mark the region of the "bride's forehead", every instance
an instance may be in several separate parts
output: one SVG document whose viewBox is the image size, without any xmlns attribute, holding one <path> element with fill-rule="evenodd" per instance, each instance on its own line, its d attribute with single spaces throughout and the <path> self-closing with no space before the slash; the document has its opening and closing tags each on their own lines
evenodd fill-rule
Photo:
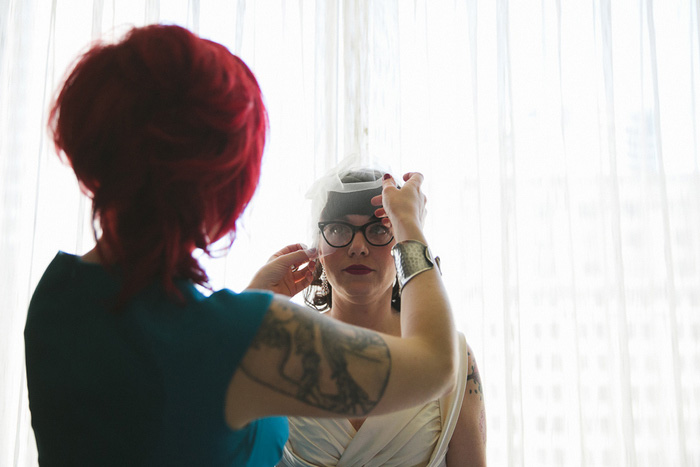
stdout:
<svg viewBox="0 0 700 467">
<path fill-rule="evenodd" d="M 357 214 L 349 214 L 344 216 L 343 220 L 352 224 L 357 225 L 363 225 L 370 221 L 374 217 L 369 215 Z"/>
</svg>

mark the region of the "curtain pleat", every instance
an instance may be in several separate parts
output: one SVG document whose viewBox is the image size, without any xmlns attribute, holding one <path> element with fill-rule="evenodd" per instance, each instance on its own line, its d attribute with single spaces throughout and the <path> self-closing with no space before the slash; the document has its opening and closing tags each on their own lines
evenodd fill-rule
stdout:
<svg viewBox="0 0 700 467">
<path fill-rule="evenodd" d="M 578 331 L 580 327 L 579 314 L 581 307 L 577 299 L 579 289 L 575 265 L 576 259 L 575 251 L 573 209 L 571 195 L 572 187 L 566 131 L 564 116 L 566 114 L 562 64 L 562 6 L 560 0 L 555 0 L 554 6 L 556 21 L 556 79 L 558 83 L 557 93 L 550 97 L 554 100 L 559 100 L 556 118 L 560 121 L 558 138 L 560 142 L 560 149 L 564 174 L 563 205 L 565 216 L 566 248 L 568 253 L 567 258 L 569 272 L 568 285 L 570 291 L 566 301 L 570 311 L 567 315 L 566 331 L 569 337 L 568 341 L 572 348 L 570 351 L 572 355 L 570 359 L 575 365 L 567 365 L 566 380 L 575 382 L 573 390 L 571 416 L 575 418 L 573 430 L 577 433 L 571 437 L 576 446 L 569 446 L 569 451 L 572 458 L 571 463 L 578 465 L 586 465 L 584 410 L 581 393 L 583 388 L 581 370 L 581 344 Z M 547 21 L 543 18 L 543 25 Z M 558 94 L 558 99 L 553 96 Z"/>
<path fill-rule="evenodd" d="M 517 189 L 514 150 L 510 61 L 509 0 L 497 0 L 497 9 L 498 122 L 501 200 L 501 261 L 503 288 L 503 347 L 505 359 L 505 368 L 504 381 L 505 386 L 507 458 L 509 466 L 522 465 L 524 460 L 523 408 L 521 394 L 522 385 L 520 335 L 520 309 L 517 231 Z"/>
<path fill-rule="evenodd" d="M 618 183 L 615 99 L 614 93 L 612 23 L 611 5 L 609 0 L 601 0 L 596 4 L 598 16 L 596 23 L 600 25 L 600 32 L 603 87 L 607 133 L 603 135 L 603 141 L 607 141 L 607 153 L 608 165 L 603 167 L 605 189 L 602 195 L 602 208 L 610 214 L 610 237 L 613 247 L 613 281 L 614 286 L 613 300 L 615 315 L 609 314 L 607 318 L 608 325 L 611 330 L 609 350 L 616 364 L 617 371 L 613 377 L 617 380 L 616 405 L 621 412 L 616 420 L 620 422 L 622 434 L 621 447 L 625 465 L 636 465 L 634 434 L 634 426 L 632 417 L 629 360 L 629 348 L 627 336 L 627 308 L 625 290 L 625 276 L 622 252 L 622 236 L 620 222 L 620 196 Z"/>
<path fill-rule="evenodd" d="M 236 31 L 235 41 L 234 46 L 232 52 L 237 55 L 240 55 L 242 50 L 243 44 L 244 24 L 244 20 L 246 12 L 246 0 L 237 0 L 236 15 L 235 21 Z"/>
<path fill-rule="evenodd" d="M 685 433 L 682 403 L 682 388 L 680 374 L 680 361 L 678 345 L 678 325 L 676 305 L 676 285 L 670 222 L 669 205 L 669 199 L 667 191 L 667 179 L 664 161 L 660 120 L 660 107 L 656 37 L 654 18 L 653 0 L 642 0 L 648 40 L 650 69 L 653 99 L 653 121 L 655 137 L 655 148 L 659 169 L 659 175 L 661 216 L 663 225 L 663 246 L 666 275 L 666 290 L 668 341 L 672 377 L 673 399 L 672 403 L 676 429 L 676 448 L 678 455 L 679 465 L 687 465 L 687 458 L 685 450 Z"/>
<path fill-rule="evenodd" d="M 338 133 L 343 134 L 343 152 L 340 157 L 355 155 L 362 161 L 367 162 L 369 158 L 368 117 L 369 107 L 362 104 L 368 102 L 369 82 L 369 63 L 370 58 L 369 39 L 369 2 L 359 2 L 347 0 L 342 3 L 342 46 L 343 58 L 342 62 L 343 70 L 341 81 L 343 89 L 343 99 L 339 104 L 339 112 L 342 107 L 344 116 Z"/>
<path fill-rule="evenodd" d="M 27 253 L 29 257 L 17 258 L 26 267 L 27 275 L 21 277 L 24 283 L 10 281 L 11 287 L 22 287 L 21 302 L 28 303 L 31 296 L 35 276 L 38 272 L 34 266 L 39 224 L 39 202 L 41 195 L 41 187 L 40 182 L 46 171 L 44 155 L 48 152 L 49 143 L 42 131 L 34 131 L 34 136 L 39 139 L 38 152 L 33 156 L 36 162 L 34 179 L 28 179 L 32 182 L 32 205 L 31 227 L 24 232 L 18 233 L 29 240 L 29 248 L 23 248 L 23 252 Z M 13 349 L 15 355 L 21 358 L 21 365 L 18 371 L 13 372 L 12 376 L 17 378 L 19 393 L 19 399 L 11 401 L 17 406 L 16 430 L 14 434 L 14 457 L 12 465 L 32 465 L 36 463 L 37 451 L 31 427 L 31 421 L 28 406 L 28 396 L 26 384 L 26 376 L 23 363 L 24 348 L 19 346 Z M 45 105 L 40 109 L 41 121 L 46 121 L 48 114 L 48 104 L 52 90 L 51 84 L 55 75 L 54 63 L 57 0 L 52 0 L 48 23 L 48 34 L 45 48 L 37 47 L 37 51 L 43 52 L 43 57 L 39 55 L 39 63 L 43 63 L 44 72 L 43 81 L 43 90 L 41 102 Z M 14 328 L 18 332 L 23 328 L 20 321 Z M 31 17 L 31 13 L 25 12 L 27 18 Z"/>
<path fill-rule="evenodd" d="M 472 123 L 471 134 L 472 144 L 471 149 L 474 159 L 474 185 L 478 187 L 482 181 L 481 172 L 479 138 L 479 82 L 477 78 L 477 51 L 479 46 L 477 33 L 478 23 L 478 11 L 477 0 L 466 0 L 465 24 L 468 34 L 468 56 L 469 82 L 471 90 L 470 109 Z M 483 248 L 478 248 L 478 283 L 476 287 L 480 297 L 479 316 L 481 345 L 476 348 L 482 358 L 485 354 L 486 329 L 483 324 L 486 320 L 486 310 L 484 298 L 486 294 L 484 280 L 484 253 Z M 483 218 L 481 189 L 476 189 L 473 194 L 476 207 L 475 212 L 477 218 Z M 476 234 L 476 241 L 478 245 L 483 245 L 483 229 L 479 227 Z M 467 259 L 463 253 L 460 257 L 466 264 Z M 465 205 L 468 200 L 462 200 Z"/>
<path fill-rule="evenodd" d="M 339 6 L 337 2 L 316 2 L 315 17 L 316 44 L 314 56 L 315 60 L 314 83 L 314 152 L 313 168 L 315 176 L 319 177 L 338 162 L 337 157 L 340 152 L 338 144 L 338 134 L 340 129 L 338 124 L 339 106 L 339 48 L 341 27 Z"/>
<path fill-rule="evenodd" d="M 689 2 L 689 35 L 690 43 L 688 60 L 690 65 L 690 87 L 691 97 L 690 101 L 693 135 L 693 156 L 695 173 L 700 174 L 698 159 L 697 110 L 697 96 L 695 84 L 696 80 L 696 69 L 698 65 L 698 59 L 700 55 L 700 27 L 697 26 L 700 24 L 700 9 L 697 1 Z"/>
<path fill-rule="evenodd" d="M 145 5 L 145 10 L 144 23 L 148 24 L 151 23 L 157 23 L 160 18 L 160 0 L 146 0 Z"/>
<path fill-rule="evenodd" d="M 188 12 L 191 16 L 191 22 L 189 23 L 191 26 L 191 30 L 196 33 L 199 33 L 200 29 L 200 0 L 188 0 Z"/>
</svg>

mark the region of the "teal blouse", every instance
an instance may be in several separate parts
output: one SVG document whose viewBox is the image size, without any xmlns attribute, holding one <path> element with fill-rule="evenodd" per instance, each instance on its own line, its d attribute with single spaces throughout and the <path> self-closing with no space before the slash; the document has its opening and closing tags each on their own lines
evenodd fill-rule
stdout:
<svg viewBox="0 0 700 467">
<path fill-rule="evenodd" d="M 224 399 L 229 382 L 258 328 L 272 299 L 272 294 L 263 292 L 234 293 L 224 289 L 206 297 L 189 282 L 181 281 L 176 284 L 185 297 L 184 306 L 169 300 L 160 286 L 153 285 L 134 297 L 123 311 L 114 312 L 109 308 L 120 287 L 119 281 L 100 265 L 85 263 L 75 256 L 59 252 L 42 277 L 31 300 L 25 330 L 26 367 L 32 421 L 41 465 L 256 466 L 276 465 L 289 434 L 286 418 L 275 417 L 257 420 L 240 430 L 231 430 L 224 421 Z"/>
</svg>

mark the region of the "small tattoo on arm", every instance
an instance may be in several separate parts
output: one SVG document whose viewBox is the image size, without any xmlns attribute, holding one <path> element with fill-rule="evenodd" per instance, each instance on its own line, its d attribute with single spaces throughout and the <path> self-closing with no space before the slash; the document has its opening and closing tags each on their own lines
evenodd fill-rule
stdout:
<svg viewBox="0 0 700 467">
<path fill-rule="evenodd" d="M 387 386 L 391 365 L 389 349 L 385 341 L 376 333 L 348 326 L 338 331 L 338 323 L 327 318 L 293 310 L 291 306 L 274 304 L 267 313 L 240 367 L 248 377 L 277 391 L 294 397 L 310 405 L 336 413 L 362 417 L 370 412 L 381 398 Z M 275 368 L 269 368 L 265 362 L 275 361 Z"/>
<path fill-rule="evenodd" d="M 467 386 L 470 387 L 469 394 L 478 394 L 479 398 L 478 402 L 475 400 L 471 401 L 472 407 L 479 406 L 479 415 L 478 422 L 479 432 L 484 446 L 486 445 L 487 437 L 486 419 L 485 408 L 483 400 L 483 387 L 476 361 L 469 348 L 468 353 L 468 365 L 469 367 L 467 379 Z"/>
<path fill-rule="evenodd" d="M 474 393 L 479 395 L 481 400 L 483 396 L 483 389 L 481 380 L 478 368 L 477 369 L 476 363 L 473 359 L 471 353 L 468 353 L 469 361 L 469 370 L 467 380 L 467 384 L 471 381 L 477 386 L 472 389 L 468 389 L 470 394 Z"/>
</svg>

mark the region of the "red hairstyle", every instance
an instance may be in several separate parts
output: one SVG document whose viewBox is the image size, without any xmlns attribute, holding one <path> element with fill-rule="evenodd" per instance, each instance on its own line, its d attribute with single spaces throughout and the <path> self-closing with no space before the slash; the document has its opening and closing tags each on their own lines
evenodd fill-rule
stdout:
<svg viewBox="0 0 700 467">
<path fill-rule="evenodd" d="M 51 110 L 49 125 L 57 150 L 64 153 L 84 190 L 92 199 L 93 226 L 99 224 L 109 255 L 100 248 L 101 257 L 120 268 L 124 281 L 119 304 L 156 279 L 160 279 L 167 290 L 180 297 L 172 279 L 184 278 L 206 286 L 209 278 L 191 252 L 196 247 L 208 252 L 210 243 L 220 237 L 235 234 L 236 221 L 249 202 L 257 186 L 267 127 L 267 115 L 256 79 L 245 63 L 221 45 L 201 38 L 178 26 L 154 25 L 133 29 L 116 45 L 97 44 L 81 57 L 65 82 Z"/>
</svg>

